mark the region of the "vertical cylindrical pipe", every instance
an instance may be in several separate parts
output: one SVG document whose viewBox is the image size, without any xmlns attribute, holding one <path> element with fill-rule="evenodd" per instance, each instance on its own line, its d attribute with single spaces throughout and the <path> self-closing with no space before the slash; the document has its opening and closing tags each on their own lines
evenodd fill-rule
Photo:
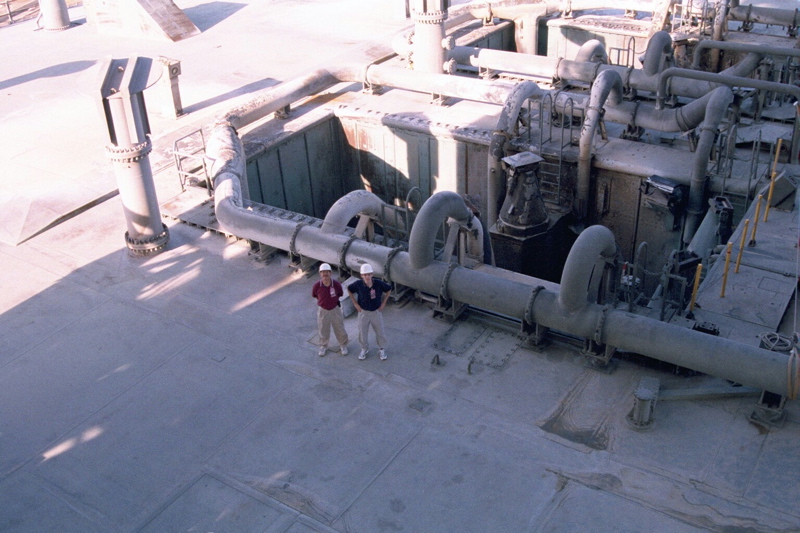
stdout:
<svg viewBox="0 0 800 533">
<path fill-rule="evenodd" d="M 127 60 L 106 60 L 101 92 L 111 143 L 106 149 L 114 168 L 127 225 L 125 236 L 126 244 L 132 254 L 144 256 L 160 251 L 169 242 L 169 232 L 161 217 L 149 157 L 152 147 L 149 135 L 149 127 L 143 95 L 152 60 L 135 56 Z"/>
<path fill-rule="evenodd" d="M 58 31 L 66 29 L 70 26 L 70 21 L 65 0 L 39 0 L 40 16 L 42 23 L 41 27 L 48 31 Z"/>
<path fill-rule="evenodd" d="M 445 30 L 445 20 L 447 19 L 446 0 L 415 0 L 412 5 L 412 17 L 415 23 L 413 60 L 414 70 L 439 74 L 443 72 L 446 59 L 444 46 Z"/>
</svg>

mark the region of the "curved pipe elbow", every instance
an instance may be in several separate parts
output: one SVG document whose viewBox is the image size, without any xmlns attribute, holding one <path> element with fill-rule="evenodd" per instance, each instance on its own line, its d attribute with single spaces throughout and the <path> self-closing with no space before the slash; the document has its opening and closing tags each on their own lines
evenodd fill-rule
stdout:
<svg viewBox="0 0 800 533">
<path fill-rule="evenodd" d="M 409 243 L 409 258 L 412 269 L 420 270 L 430 265 L 434 260 L 434 244 L 439 228 L 448 218 L 452 218 L 460 222 L 469 224 L 474 217 L 462 198 L 457 193 L 449 191 L 442 191 L 431 196 L 423 205 L 418 214 L 412 228 Z"/>
<path fill-rule="evenodd" d="M 648 43 L 643 60 L 643 71 L 648 76 L 653 76 L 659 73 L 663 68 L 665 63 L 664 60 L 665 57 L 671 57 L 673 53 L 672 42 L 672 38 L 668 32 L 660 31 L 655 33 Z"/>
<path fill-rule="evenodd" d="M 584 230 L 576 240 L 568 255 L 562 274 L 560 289 L 557 302 L 561 311 L 567 314 L 573 314 L 588 306 L 588 292 L 598 257 L 613 258 L 616 254 L 616 243 L 612 232 L 604 226 L 594 225 Z"/>
<path fill-rule="evenodd" d="M 584 125 L 580 135 L 579 146 L 577 190 L 578 214 L 582 217 L 586 217 L 590 187 L 591 151 L 594 135 L 602 114 L 602 110 L 607 101 L 613 105 L 619 104 L 622 100 L 622 93 L 623 89 L 621 77 L 616 71 L 605 70 L 600 73 L 592 86 Z"/>
<path fill-rule="evenodd" d="M 351 219 L 363 213 L 375 217 L 379 217 L 384 202 L 371 192 L 364 190 L 357 190 L 351 192 L 340 198 L 331 207 L 326 215 L 320 228 L 322 233 L 332 234 L 333 233 L 343 233 L 346 229 Z"/>
<path fill-rule="evenodd" d="M 575 56 L 575 62 L 587 62 L 607 64 L 609 63 L 607 52 L 603 44 L 598 39 L 591 39 L 582 45 L 581 45 Z"/>
</svg>

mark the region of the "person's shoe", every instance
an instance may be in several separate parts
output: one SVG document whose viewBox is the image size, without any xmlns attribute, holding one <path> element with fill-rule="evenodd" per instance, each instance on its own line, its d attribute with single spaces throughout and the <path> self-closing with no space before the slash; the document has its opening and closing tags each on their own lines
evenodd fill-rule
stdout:
<svg viewBox="0 0 800 533">
<path fill-rule="evenodd" d="M 326 347 L 320 347 L 318 353 L 319 357 L 323 357 L 326 353 L 327 350 Z"/>
<path fill-rule="evenodd" d="M 368 350 L 366 350 L 362 349 L 358 357 L 359 360 L 363 360 L 366 359 L 366 356 L 368 352 Z"/>
<path fill-rule="evenodd" d="M 386 360 L 387 358 L 387 356 L 384 349 L 380 349 L 379 352 L 379 356 L 381 360 Z"/>
<path fill-rule="evenodd" d="M 341 348 L 340 352 L 342 356 L 345 356 L 349 354 L 348 350 L 346 346 L 341 346 Z"/>
</svg>

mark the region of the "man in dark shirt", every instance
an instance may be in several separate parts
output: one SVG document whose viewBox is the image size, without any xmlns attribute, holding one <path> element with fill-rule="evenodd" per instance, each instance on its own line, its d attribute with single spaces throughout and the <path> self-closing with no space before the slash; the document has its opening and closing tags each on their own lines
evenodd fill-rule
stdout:
<svg viewBox="0 0 800 533">
<path fill-rule="evenodd" d="M 339 298 L 343 295 L 343 289 L 341 284 L 332 278 L 330 265 L 324 262 L 319 269 L 321 279 L 313 285 L 312 295 L 317 301 L 318 306 L 317 313 L 320 346 L 318 354 L 321 358 L 327 352 L 331 326 L 340 345 L 342 356 L 347 355 L 348 335 L 344 326 L 344 318 L 340 306 Z"/>
<path fill-rule="evenodd" d="M 379 279 L 373 279 L 373 270 L 370 264 L 363 264 L 360 270 L 362 279 L 351 284 L 348 288 L 352 302 L 358 312 L 359 340 L 361 347 L 359 359 L 364 360 L 369 352 L 368 333 L 370 325 L 374 330 L 381 360 L 386 360 L 387 357 L 385 353 L 386 338 L 384 334 L 382 312 L 391 291 L 391 285 Z"/>
</svg>

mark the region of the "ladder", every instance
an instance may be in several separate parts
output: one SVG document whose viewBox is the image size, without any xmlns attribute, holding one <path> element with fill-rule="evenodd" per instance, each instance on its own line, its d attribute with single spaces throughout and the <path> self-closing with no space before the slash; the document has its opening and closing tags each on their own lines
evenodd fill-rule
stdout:
<svg viewBox="0 0 800 533">
<path fill-rule="evenodd" d="M 202 129 L 198 129 L 174 141 L 172 151 L 182 191 L 186 191 L 186 186 L 205 186 L 209 196 L 212 196 L 213 185 L 209 178 L 205 158 L 206 146 Z"/>
</svg>

